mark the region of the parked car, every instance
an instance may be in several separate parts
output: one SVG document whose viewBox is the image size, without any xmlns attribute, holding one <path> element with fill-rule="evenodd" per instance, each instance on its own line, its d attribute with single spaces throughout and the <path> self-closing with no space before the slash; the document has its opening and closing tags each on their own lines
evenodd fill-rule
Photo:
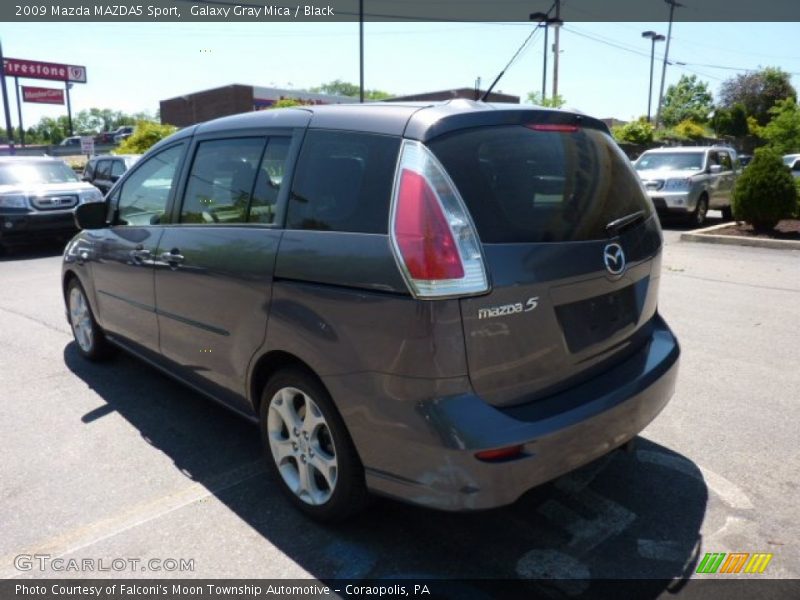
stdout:
<svg viewBox="0 0 800 600">
<path fill-rule="evenodd" d="M 664 216 L 677 216 L 697 226 L 705 225 L 708 209 L 721 210 L 724 219 L 732 219 L 731 198 L 734 185 L 740 169 L 735 151 L 728 147 L 672 147 L 647 150 L 636 160 L 635 167 L 659 215 Z"/>
<path fill-rule="evenodd" d="M 787 154 L 782 157 L 783 161 L 785 165 L 791 167 L 797 159 L 800 159 L 800 154 Z"/>
<path fill-rule="evenodd" d="M 185 128 L 157 144 L 122 176 L 102 205 L 77 207 L 76 218 L 83 229 L 64 250 L 62 287 L 77 352 L 92 361 L 106 357 L 112 347 L 122 348 L 259 424 L 276 482 L 297 507 L 318 520 L 339 519 L 360 509 L 372 492 L 447 511 L 484 509 L 512 503 L 532 487 L 566 473 L 630 441 L 665 407 L 675 387 L 680 346 L 657 310 L 662 238 L 659 223 L 634 171 L 600 120 L 564 111 L 456 100 L 432 105 L 367 104 L 292 108 L 237 115 Z"/>
<path fill-rule="evenodd" d="M 92 184 L 96 187 L 105 195 L 121 176 L 139 159 L 141 155 L 98 155 L 93 157 L 87 162 L 83 173 L 82 180 Z"/>
<path fill-rule="evenodd" d="M 111 131 L 105 131 L 100 133 L 95 136 L 94 140 L 96 144 L 110 144 L 114 142 L 114 137 L 115 133 Z"/>
<path fill-rule="evenodd" d="M 60 159 L 36 157 L 0 157 L 0 247 L 33 241 L 44 237 L 68 239 L 78 231 L 74 221 L 72 209 L 82 203 L 103 201 L 103 197 L 97 189 L 87 183 L 81 182 L 69 166 Z"/>
<path fill-rule="evenodd" d="M 753 157 L 752 155 L 744 154 L 738 154 L 739 165 L 743 168 L 747 166 L 751 162 Z"/>
<path fill-rule="evenodd" d="M 62 146 L 81 146 L 81 136 L 69 136 L 61 141 L 59 145 Z"/>
<path fill-rule="evenodd" d="M 792 175 L 796 178 L 800 178 L 800 154 L 789 154 L 783 156 L 783 161 L 785 165 L 789 167 L 792 172 Z"/>
<path fill-rule="evenodd" d="M 135 126 L 122 126 L 114 131 L 113 136 L 113 143 L 119 143 L 131 136 L 135 130 Z"/>
</svg>

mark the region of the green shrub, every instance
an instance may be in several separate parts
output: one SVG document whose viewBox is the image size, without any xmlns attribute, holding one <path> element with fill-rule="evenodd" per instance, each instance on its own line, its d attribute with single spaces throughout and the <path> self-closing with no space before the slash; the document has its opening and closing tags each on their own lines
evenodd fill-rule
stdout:
<svg viewBox="0 0 800 600">
<path fill-rule="evenodd" d="M 618 125 L 612 128 L 612 136 L 619 142 L 625 142 L 634 144 L 643 145 L 653 142 L 654 136 L 654 128 L 649 122 L 639 120 L 622 125 Z"/>
<path fill-rule="evenodd" d="M 123 141 L 114 151 L 115 154 L 142 154 L 159 141 L 167 137 L 178 129 L 171 125 L 164 125 L 149 121 L 137 121 L 135 128 L 134 133 Z"/>
<path fill-rule="evenodd" d="M 676 134 L 682 138 L 694 140 L 702 138 L 705 136 L 705 130 L 703 126 L 696 122 L 689 119 L 686 119 L 677 124 L 674 128 Z"/>
<path fill-rule="evenodd" d="M 769 148 L 761 148 L 756 150 L 752 161 L 737 180 L 734 188 L 732 202 L 733 214 L 736 219 L 751 224 L 756 230 L 765 231 L 773 229 L 780 220 L 790 218 L 797 212 L 798 192 L 793 178 L 788 168 L 784 165 L 780 154 Z"/>
</svg>

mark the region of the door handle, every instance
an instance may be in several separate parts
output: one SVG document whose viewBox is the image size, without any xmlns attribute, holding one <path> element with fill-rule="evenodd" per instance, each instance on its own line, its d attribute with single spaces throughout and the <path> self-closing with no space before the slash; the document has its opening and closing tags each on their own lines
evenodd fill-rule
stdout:
<svg viewBox="0 0 800 600">
<path fill-rule="evenodd" d="M 178 264 L 182 263 L 186 258 L 178 252 L 180 251 L 175 250 L 170 252 L 165 252 L 160 255 L 160 259 L 164 262 L 172 264 Z"/>
<path fill-rule="evenodd" d="M 151 256 L 150 250 L 138 248 L 130 252 L 132 257 L 136 261 L 141 261 L 149 259 Z"/>
</svg>

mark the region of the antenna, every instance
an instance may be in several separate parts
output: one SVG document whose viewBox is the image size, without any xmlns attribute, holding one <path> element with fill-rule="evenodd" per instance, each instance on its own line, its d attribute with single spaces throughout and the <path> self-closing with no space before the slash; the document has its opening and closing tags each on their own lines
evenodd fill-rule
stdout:
<svg viewBox="0 0 800 600">
<path fill-rule="evenodd" d="M 517 58 L 532 39 L 533 39 L 539 28 L 536 27 L 517 50 L 505 67 L 501 71 L 480 99 L 481 102 L 485 102 L 496 85 L 503 76 L 507 70 Z M 554 3 L 546 13 L 547 18 L 555 7 L 556 3 Z"/>
</svg>

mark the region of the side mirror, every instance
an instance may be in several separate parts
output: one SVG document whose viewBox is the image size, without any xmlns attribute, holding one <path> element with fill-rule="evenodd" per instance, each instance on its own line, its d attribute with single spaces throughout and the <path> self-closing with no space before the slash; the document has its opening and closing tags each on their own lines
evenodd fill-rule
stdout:
<svg viewBox="0 0 800 600">
<path fill-rule="evenodd" d="M 73 212 L 75 224 L 81 229 L 91 230 L 104 228 L 106 224 L 107 205 L 106 202 L 90 202 L 78 206 Z"/>
<path fill-rule="evenodd" d="M 118 175 L 111 175 L 110 178 L 109 178 L 112 183 L 116 183 L 120 178 L 120 176 Z"/>
<path fill-rule="evenodd" d="M 722 172 L 722 166 L 720 165 L 711 165 L 709 168 L 709 173 L 712 174 L 718 174 Z"/>
</svg>

